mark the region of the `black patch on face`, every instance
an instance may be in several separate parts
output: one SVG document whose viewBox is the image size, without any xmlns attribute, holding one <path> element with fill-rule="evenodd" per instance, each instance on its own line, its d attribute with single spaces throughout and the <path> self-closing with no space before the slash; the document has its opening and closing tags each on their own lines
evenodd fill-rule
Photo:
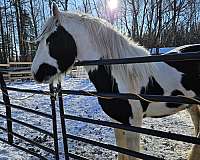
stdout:
<svg viewBox="0 0 200 160">
<path fill-rule="evenodd" d="M 75 41 L 71 34 L 68 33 L 62 26 L 58 26 L 56 31 L 51 34 L 47 39 L 46 42 L 49 46 L 49 48 L 50 56 L 56 59 L 60 70 L 62 73 L 66 71 L 69 67 L 73 65 L 74 62 L 77 55 L 77 49 Z"/>
<path fill-rule="evenodd" d="M 177 103 L 166 103 L 166 106 L 169 108 L 177 108 L 181 106 L 183 104 Z M 185 95 L 180 91 L 178 90 L 173 90 L 175 91 L 172 91 L 171 96 Z"/>
<path fill-rule="evenodd" d="M 200 94 L 200 74 L 183 74 L 182 76 L 181 83 L 185 89 L 189 91 L 190 90 L 192 90 L 195 94 L 199 96 Z"/>
<path fill-rule="evenodd" d="M 43 64 L 39 66 L 39 68 L 37 72 L 34 76 L 35 80 L 39 82 L 42 82 L 50 79 L 50 77 L 55 75 L 57 73 L 57 69 L 54 67 L 48 64 L 44 63 Z"/>
<path fill-rule="evenodd" d="M 164 90 L 163 89 L 155 79 L 154 77 L 150 77 L 149 80 L 149 81 L 146 87 L 142 87 L 140 93 L 140 94 L 155 95 L 162 95 L 164 94 Z M 141 105 L 142 105 L 143 111 L 144 113 L 147 109 L 149 104 L 150 103 L 143 100 L 140 100 Z"/>
<path fill-rule="evenodd" d="M 130 125 L 129 118 L 133 116 L 132 113 L 131 106 L 128 101 L 129 100 L 124 100 L 116 98 L 112 99 L 108 99 L 98 98 L 99 103 L 106 114 L 112 118 L 124 124 Z M 118 87 L 116 82 L 114 78 L 113 78 L 111 74 L 110 67 L 106 67 L 101 65 L 97 68 L 99 69 L 92 72 L 89 72 L 89 77 L 91 81 L 94 85 L 97 91 L 97 92 L 106 93 L 119 93 Z"/>
</svg>

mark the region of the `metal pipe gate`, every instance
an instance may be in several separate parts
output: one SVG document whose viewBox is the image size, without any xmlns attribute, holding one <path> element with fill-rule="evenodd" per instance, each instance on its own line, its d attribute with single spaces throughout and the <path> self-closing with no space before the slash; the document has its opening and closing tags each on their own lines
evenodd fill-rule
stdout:
<svg viewBox="0 0 200 160">
<path fill-rule="evenodd" d="M 132 94 L 109 94 L 93 92 L 66 90 L 61 90 L 61 84 L 58 84 L 56 88 L 51 85 L 49 86 L 50 90 L 49 91 L 35 90 L 14 88 L 12 87 L 7 87 L 2 74 L 9 70 L 3 69 L 5 70 L 0 69 L 0 84 L 3 98 L 3 102 L 0 101 L 0 105 L 5 105 L 6 109 L 6 115 L 0 115 L 0 117 L 4 118 L 7 122 L 7 128 L 0 127 L 1 130 L 7 132 L 7 139 L 0 138 L 0 142 L 1 141 L 19 149 L 37 157 L 41 159 L 48 159 L 45 157 L 37 153 L 22 147 L 15 144 L 14 137 L 21 139 L 53 155 L 56 160 L 60 159 L 59 158 L 59 153 L 58 138 L 57 125 L 58 121 L 56 118 L 56 108 L 59 108 L 63 142 L 65 158 L 67 160 L 73 158 L 82 160 L 86 160 L 87 158 L 77 155 L 70 153 L 68 149 L 68 139 L 71 139 L 87 143 L 118 152 L 139 158 L 144 159 L 151 160 L 156 160 L 160 158 L 142 153 L 140 153 L 116 146 L 102 143 L 76 136 L 68 134 L 66 128 L 65 120 L 79 121 L 113 128 L 117 128 L 139 133 L 146 134 L 163 138 L 167 138 L 172 140 L 183 141 L 188 143 L 199 144 L 200 146 L 200 139 L 194 137 L 160 131 L 155 130 L 124 125 L 111 122 L 96 120 L 70 115 L 64 113 L 63 96 L 71 94 L 75 95 L 90 96 L 97 95 L 95 96 L 114 97 L 126 99 L 140 100 L 142 96 L 144 98 L 152 101 L 165 102 L 183 103 L 190 104 L 199 104 L 200 97 L 194 97 L 194 99 L 183 97 L 166 96 L 148 95 L 139 95 L 139 96 Z M 134 63 L 161 62 L 159 61 L 200 61 L 200 54 L 192 53 L 187 53 L 189 54 L 173 55 L 152 56 L 146 57 L 140 57 L 124 59 L 116 60 L 104 60 L 92 61 L 78 62 L 75 64 L 76 66 L 91 65 L 110 65 Z M 24 92 L 28 93 L 44 95 L 50 95 L 51 107 L 52 114 L 44 113 L 20 106 L 12 104 L 10 102 L 8 91 Z M 35 114 L 50 119 L 52 122 L 52 133 L 19 120 L 12 118 L 12 108 L 13 108 L 29 113 Z M 54 145 L 54 149 L 46 147 L 39 143 L 18 134 L 13 131 L 13 122 L 17 123 L 52 137 Z M 57 95 L 58 99 L 58 107 L 55 103 Z"/>
</svg>

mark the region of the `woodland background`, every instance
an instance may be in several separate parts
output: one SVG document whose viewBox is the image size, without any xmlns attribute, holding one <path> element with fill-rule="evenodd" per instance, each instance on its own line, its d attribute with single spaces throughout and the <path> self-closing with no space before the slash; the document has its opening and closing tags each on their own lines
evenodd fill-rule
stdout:
<svg viewBox="0 0 200 160">
<path fill-rule="evenodd" d="M 119 4 L 117 8 L 112 9 L 108 7 L 107 2 L 110 0 L 55 0 L 61 10 L 79 11 L 91 14 L 107 20 L 122 32 L 147 48 L 174 47 L 187 44 L 200 43 L 200 0 L 118 0 Z M 52 0 L 0 0 L 0 63 L 6 63 L 8 60 L 13 61 L 31 61 L 35 53 L 37 45 L 29 42 L 35 39 L 42 28 L 43 25 L 46 20 L 51 14 Z"/>
</svg>

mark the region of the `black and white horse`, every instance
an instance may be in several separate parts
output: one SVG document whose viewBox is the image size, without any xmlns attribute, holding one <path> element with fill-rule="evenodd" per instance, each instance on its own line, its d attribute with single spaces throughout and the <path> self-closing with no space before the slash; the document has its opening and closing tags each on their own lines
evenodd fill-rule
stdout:
<svg viewBox="0 0 200 160">
<path fill-rule="evenodd" d="M 116 59 L 143 56 L 148 56 L 148 51 L 127 38 L 118 32 L 106 21 L 83 14 L 79 14 L 64 12 L 60 12 L 54 3 L 53 10 L 53 16 L 49 18 L 41 34 L 38 38 L 39 44 L 32 66 L 32 73 L 36 81 L 41 82 L 47 81 L 51 82 L 59 78 L 62 74 L 71 69 L 76 60 L 82 61 L 87 60 L 110 59 Z M 200 70 L 200 64 L 196 63 L 185 67 L 179 64 L 169 64 L 162 62 L 158 63 L 153 63 L 103 66 L 90 66 L 86 67 L 90 79 L 98 92 L 117 93 L 136 93 L 172 96 L 181 95 L 192 97 L 200 94 L 200 80 L 199 76 Z M 159 117 L 171 115 L 187 108 L 188 105 L 169 103 L 148 103 L 145 101 L 141 101 L 114 99 L 111 100 L 99 98 L 98 101 L 104 111 L 108 115 L 115 121 L 125 124 L 141 127 L 142 123 L 144 117 Z M 139 151 L 140 138 L 139 134 L 117 129 L 115 131 L 117 145 L 122 147 Z M 196 105 L 191 105 L 189 111 L 195 126 L 196 135 L 199 135 L 200 121 L 200 108 Z M 189 159 L 199 159 L 200 150 L 200 146 L 195 145 Z M 125 160 L 136 159 L 134 158 L 119 154 L 119 160 Z"/>
</svg>

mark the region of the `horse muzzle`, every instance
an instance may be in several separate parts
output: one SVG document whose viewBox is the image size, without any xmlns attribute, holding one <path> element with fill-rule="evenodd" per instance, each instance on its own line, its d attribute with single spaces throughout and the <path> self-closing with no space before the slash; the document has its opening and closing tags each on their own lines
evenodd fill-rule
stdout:
<svg viewBox="0 0 200 160">
<path fill-rule="evenodd" d="M 42 63 L 36 73 L 33 73 L 33 76 L 36 81 L 40 83 L 45 82 L 43 81 L 48 81 L 52 78 L 51 77 L 57 74 L 57 70 L 56 67 L 50 65 L 45 63 L 43 63 L 43 65 Z"/>
</svg>

